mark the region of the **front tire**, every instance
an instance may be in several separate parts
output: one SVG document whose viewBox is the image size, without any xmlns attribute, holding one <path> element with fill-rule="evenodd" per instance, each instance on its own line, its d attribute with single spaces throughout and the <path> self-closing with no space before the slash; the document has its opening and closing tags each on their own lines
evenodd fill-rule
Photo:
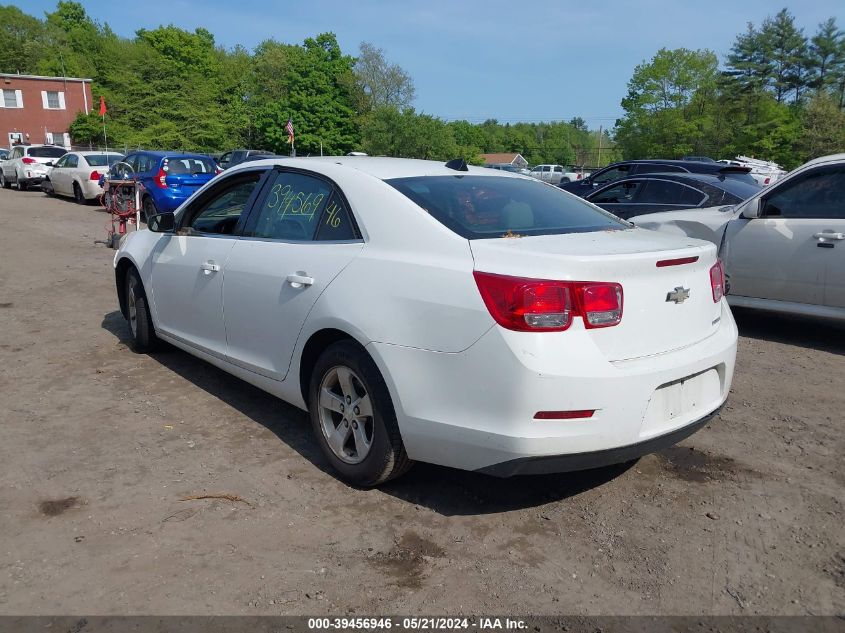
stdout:
<svg viewBox="0 0 845 633">
<path fill-rule="evenodd" d="M 403 444 L 391 398 L 383 378 L 373 360 L 359 345 L 351 341 L 341 341 L 328 347 L 319 358 L 312 373 L 309 391 L 309 408 L 312 425 L 321 449 L 342 480 L 359 487 L 373 487 L 404 474 L 414 464 L 408 457 Z"/>
<path fill-rule="evenodd" d="M 158 346 L 159 341 L 154 330 L 146 297 L 140 277 L 134 267 L 127 271 L 125 284 L 127 319 L 132 339 L 132 348 L 139 353 L 147 353 L 155 350 Z"/>
<path fill-rule="evenodd" d="M 11 182 L 8 181 L 3 173 L 1 169 L 0 170 L 0 186 L 5 189 L 10 189 L 11 187 Z"/>
</svg>

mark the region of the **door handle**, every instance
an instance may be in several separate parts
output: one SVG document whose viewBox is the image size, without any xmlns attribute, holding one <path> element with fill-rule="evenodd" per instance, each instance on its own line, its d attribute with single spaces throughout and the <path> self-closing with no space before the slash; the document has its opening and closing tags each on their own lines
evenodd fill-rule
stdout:
<svg viewBox="0 0 845 633">
<path fill-rule="evenodd" d="M 204 272 L 206 274 L 220 271 L 221 269 L 220 265 L 216 264 L 210 260 L 206 262 L 202 263 L 200 267 Z"/>
<path fill-rule="evenodd" d="M 314 278 L 299 274 L 290 274 L 286 277 L 286 281 L 294 288 L 300 288 L 312 285 L 314 284 Z"/>
<path fill-rule="evenodd" d="M 819 232 L 821 233 L 816 233 L 812 236 L 819 240 L 827 240 L 825 239 L 834 240 L 845 240 L 845 233 L 841 232 Z"/>
</svg>

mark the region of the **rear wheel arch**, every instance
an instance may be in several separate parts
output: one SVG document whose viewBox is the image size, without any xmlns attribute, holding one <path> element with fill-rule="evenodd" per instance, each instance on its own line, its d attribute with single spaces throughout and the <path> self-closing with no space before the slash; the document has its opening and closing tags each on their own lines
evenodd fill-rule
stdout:
<svg viewBox="0 0 845 633">
<path fill-rule="evenodd" d="M 359 345 L 363 351 L 364 347 L 353 336 L 341 330 L 332 328 L 324 328 L 313 333 L 303 347 L 300 357 L 299 376 L 300 391 L 307 406 L 309 396 L 310 380 L 317 361 L 322 353 L 330 346 L 335 343 L 346 340 Z"/>
</svg>

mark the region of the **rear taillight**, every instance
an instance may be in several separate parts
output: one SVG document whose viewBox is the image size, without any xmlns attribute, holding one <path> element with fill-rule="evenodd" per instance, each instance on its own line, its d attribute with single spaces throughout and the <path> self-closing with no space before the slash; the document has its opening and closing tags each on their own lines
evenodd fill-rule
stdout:
<svg viewBox="0 0 845 633">
<path fill-rule="evenodd" d="M 482 298 L 492 317 L 501 326 L 514 331 L 562 331 L 568 329 L 574 316 L 583 316 L 585 328 L 596 328 L 616 325 L 621 321 L 623 306 L 622 286 L 615 283 L 587 282 L 571 282 L 512 277 L 475 271 L 474 276 Z"/>
<path fill-rule="evenodd" d="M 95 170 L 90 173 L 89 180 L 95 181 L 99 181 L 100 175 L 98 171 Z"/>
<path fill-rule="evenodd" d="M 723 264 L 720 258 L 710 269 L 710 278 L 713 301 L 718 302 L 721 300 L 725 293 L 725 277 Z"/>
<path fill-rule="evenodd" d="M 25 164 L 33 164 L 36 162 L 33 158 L 29 157 L 24 157 L 20 160 Z"/>
<path fill-rule="evenodd" d="M 763 184 L 766 185 L 770 184 L 770 177 L 766 177 Z"/>
<path fill-rule="evenodd" d="M 579 173 L 579 174 L 576 175 L 576 180 L 581 180 L 583 175 Z"/>
<path fill-rule="evenodd" d="M 159 172 L 154 179 L 156 184 L 160 188 L 167 188 L 166 176 L 166 172 L 160 168 Z"/>
<path fill-rule="evenodd" d="M 215 169 L 215 175 L 218 175 L 223 172 L 223 169 L 218 166 Z"/>
<path fill-rule="evenodd" d="M 593 284 L 577 284 L 580 311 L 585 320 L 585 326 L 589 328 L 607 327 L 616 325 L 621 321 L 623 304 L 622 288 L 620 284 L 614 283 L 603 283 Z"/>
</svg>

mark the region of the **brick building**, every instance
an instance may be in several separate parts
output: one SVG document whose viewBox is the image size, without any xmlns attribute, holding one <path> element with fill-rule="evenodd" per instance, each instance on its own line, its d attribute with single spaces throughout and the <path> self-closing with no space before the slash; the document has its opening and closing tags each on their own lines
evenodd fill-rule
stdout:
<svg viewBox="0 0 845 633">
<path fill-rule="evenodd" d="M 0 74 L 0 147 L 9 147 L 17 141 L 30 144 L 52 143 L 70 148 L 69 126 L 79 112 L 90 112 L 94 107 L 90 79 L 9 74 Z"/>
</svg>

